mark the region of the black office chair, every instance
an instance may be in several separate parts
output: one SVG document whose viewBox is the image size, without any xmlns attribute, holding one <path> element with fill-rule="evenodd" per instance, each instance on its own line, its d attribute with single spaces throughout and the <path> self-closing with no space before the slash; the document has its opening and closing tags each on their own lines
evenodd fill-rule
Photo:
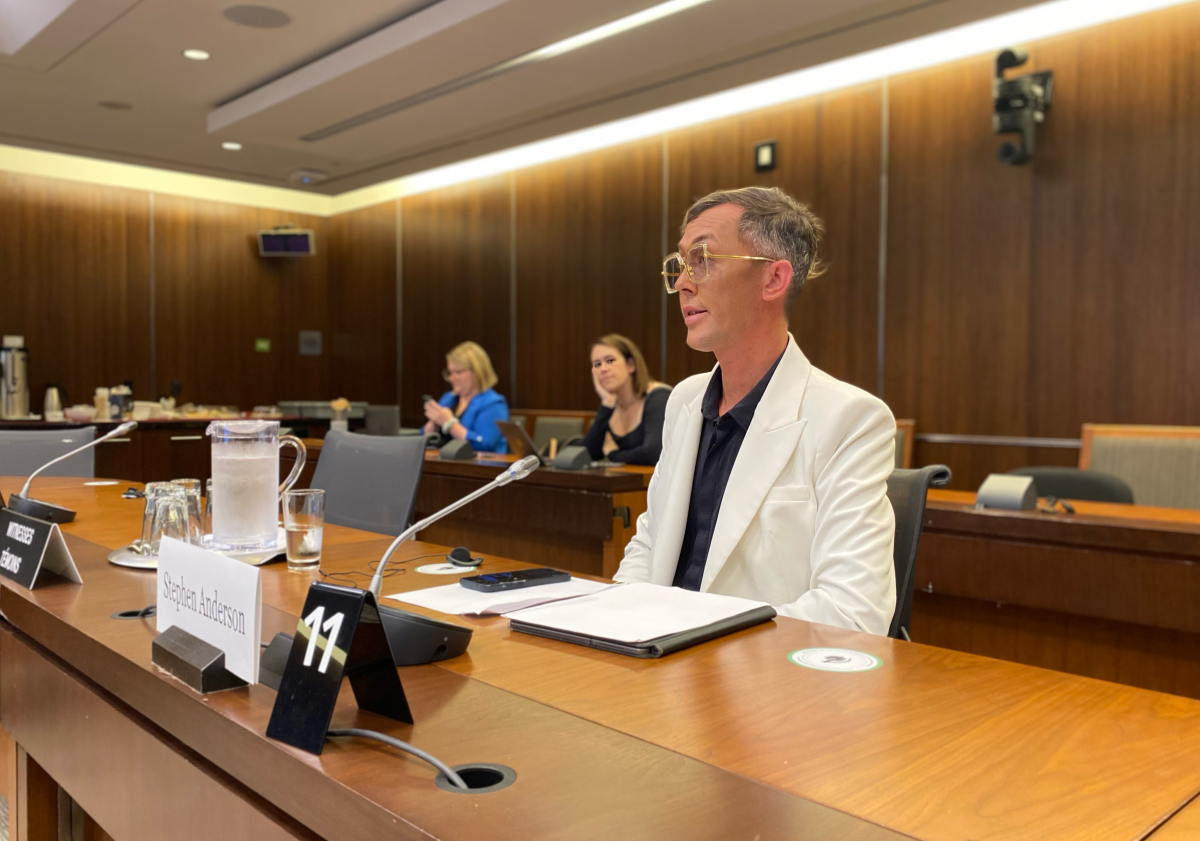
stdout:
<svg viewBox="0 0 1200 841">
<path fill-rule="evenodd" d="M 912 607 L 915 563 L 922 528 L 927 492 L 930 487 L 943 487 L 950 481 L 952 473 L 946 465 L 933 465 L 918 469 L 894 469 L 887 482 L 887 495 L 893 507 L 895 518 L 894 562 L 897 592 L 896 608 L 888 636 L 895 639 L 910 640 L 909 631 Z"/>
<path fill-rule="evenodd" d="M 383 437 L 331 430 L 325 437 L 311 487 L 326 490 L 325 519 L 328 523 L 396 536 L 412 523 L 417 490 L 424 462 L 425 436 Z"/>
<path fill-rule="evenodd" d="M 1056 497 L 1061 499 L 1134 504 L 1133 491 L 1124 480 L 1112 474 L 1069 467 L 1045 466 L 1033 466 L 1010 470 L 1010 474 L 1032 477 L 1039 497 Z"/>
</svg>

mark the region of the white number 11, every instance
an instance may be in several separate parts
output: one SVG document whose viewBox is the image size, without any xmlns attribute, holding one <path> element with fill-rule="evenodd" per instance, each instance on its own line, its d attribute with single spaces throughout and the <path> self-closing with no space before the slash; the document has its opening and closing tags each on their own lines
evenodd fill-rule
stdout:
<svg viewBox="0 0 1200 841">
<path fill-rule="evenodd" d="M 322 624 L 325 607 L 320 605 L 309 616 L 304 619 L 304 624 L 311 629 L 309 640 L 303 663 L 305 667 L 311 666 L 317 644 L 317 638 L 321 629 L 328 633 L 327 641 L 324 652 L 318 667 L 319 673 L 324 674 L 327 670 L 344 617 L 344 613 L 339 612 Z"/>
</svg>

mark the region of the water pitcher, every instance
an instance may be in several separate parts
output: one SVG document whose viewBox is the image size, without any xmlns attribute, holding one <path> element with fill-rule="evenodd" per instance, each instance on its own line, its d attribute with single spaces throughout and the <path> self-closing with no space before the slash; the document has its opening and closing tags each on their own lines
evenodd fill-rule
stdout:
<svg viewBox="0 0 1200 841">
<path fill-rule="evenodd" d="M 306 462 L 306 449 L 299 439 L 290 435 L 280 436 L 280 422 L 261 420 L 212 421 L 207 431 L 211 438 L 213 499 L 212 520 L 212 548 L 221 551 L 254 551 L 283 549 L 278 537 L 279 503 L 281 494 L 293 486 Z M 296 449 L 296 464 L 283 484 L 279 484 L 279 449 L 289 444 Z"/>
</svg>

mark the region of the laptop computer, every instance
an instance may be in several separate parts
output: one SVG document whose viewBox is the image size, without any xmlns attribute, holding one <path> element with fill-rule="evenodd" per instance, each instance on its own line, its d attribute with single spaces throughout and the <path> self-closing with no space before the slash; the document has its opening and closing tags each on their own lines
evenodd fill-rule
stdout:
<svg viewBox="0 0 1200 841">
<path fill-rule="evenodd" d="M 543 466 L 550 465 L 550 460 L 541 454 L 523 426 L 509 421 L 494 421 L 507 441 L 509 452 L 521 458 L 533 455 L 537 455 Z"/>
</svg>

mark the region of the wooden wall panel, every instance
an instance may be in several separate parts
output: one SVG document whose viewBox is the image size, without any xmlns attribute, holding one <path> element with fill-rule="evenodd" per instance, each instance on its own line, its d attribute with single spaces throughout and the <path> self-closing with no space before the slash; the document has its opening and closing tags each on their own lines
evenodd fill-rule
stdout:
<svg viewBox="0 0 1200 841">
<path fill-rule="evenodd" d="M 397 404 L 397 328 L 396 305 L 397 273 L 397 202 L 389 202 L 335 216 L 326 221 L 326 246 L 328 273 L 328 332 L 324 349 L 328 362 L 330 395 L 382 404 Z"/>
<path fill-rule="evenodd" d="M 517 308 L 517 403 L 534 408 L 585 409 L 599 405 L 589 369 L 591 342 L 607 332 L 619 332 L 634 340 L 642 349 L 653 376 L 658 377 L 663 289 L 661 283 L 662 173 L 662 142 L 655 139 L 523 171 L 516 174 Z"/>
<path fill-rule="evenodd" d="M 299 329 L 313 329 L 328 334 L 327 315 L 326 256 L 321 244 L 325 231 L 323 218 L 157 194 L 155 198 L 155 248 L 157 359 L 157 392 L 167 395 L 172 379 L 182 382 L 181 402 L 228 403 L 244 409 L 288 399 L 317 399 L 327 397 L 325 356 L 299 356 Z M 318 242 L 316 256 L 301 258 L 260 258 L 257 252 L 256 231 L 287 223 L 314 229 Z M 270 353 L 255 352 L 255 338 L 271 339 Z"/>
<path fill-rule="evenodd" d="M 69 403 L 91 403 L 95 388 L 132 380 L 137 397 L 147 397 L 151 388 L 149 362 L 149 198 L 146 193 L 45 178 L 0 172 L 0 333 L 24 335 L 29 354 L 30 409 L 40 415 L 47 382 L 57 383 Z"/>
<path fill-rule="evenodd" d="M 1000 435 L 1027 435 L 1030 314 L 1030 203 L 1033 175 L 1029 167 L 1005 167 L 996 160 L 997 138 L 990 132 L 992 58 L 982 57 L 890 80 L 889 198 L 885 384 L 884 397 L 897 416 L 916 418 L 919 432 Z"/>
<path fill-rule="evenodd" d="M 1183 385 L 1200 383 L 1200 287 L 1196 277 L 1200 258 L 1200 104 L 1200 4 L 1190 4 L 1038 44 L 1031 57 L 1036 66 L 1053 68 L 1058 92 L 1033 166 L 1034 192 L 1030 209 L 1033 269 L 1029 433 L 1077 437 L 1082 422 L 1200 425 L 1200 389 Z"/>
<path fill-rule="evenodd" d="M 881 86 L 874 84 L 670 134 L 669 248 L 674 251 L 685 211 L 695 201 L 713 190 L 755 185 L 776 186 L 811 206 L 827 227 L 822 253 L 828 268 L 826 275 L 811 280 L 795 303 L 789 322 L 798 342 L 813 363 L 833 375 L 873 392 L 876 386 L 876 339 L 881 141 Z M 668 377 L 672 382 L 711 369 L 714 357 L 686 348 L 686 331 L 678 312 L 678 299 L 671 298 L 668 315 Z M 755 172 L 753 148 L 758 141 L 777 140 L 777 164 L 774 170 Z"/>
<path fill-rule="evenodd" d="M 1194 47 L 1200 37 L 1200 6 L 1190 4 L 1033 44 L 1024 71 L 1053 69 L 1056 99 L 1039 134 L 1036 155 L 1029 167 L 1005 168 L 994 157 L 1001 140 L 989 130 L 991 57 L 983 57 L 891 80 L 886 398 L 898 415 L 917 417 L 919 431 L 1076 438 L 1084 421 L 1200 425 L 1200 393 L 1184 384 L 1200 382 L 1200 286 L 1194 280 L 1200 245 L 1193 233 L 1200 218 L 1200 71 Z M 987 472 L 1009 469 L 1015 449 L 959 444 L 956 487 L 975 487 Z M 1075 452 L 1030 453 L 1040 464 L 1074 463 Z M 918 464 L 927 463 L 935 447 L 918 445 Z"/>
<path fill-rule="evenodd" d="M 511 400 L 510 315 L 511 188 L 508 175 L 407 198 L 402 201 L 403 392 L 400 411 L 407 422 L 423 421 L 420 396 L 425 393 L 438 397 L 448 388 L 440 375 L 445 366 L 445 353 L 463 340 L 475 340 L 487 350 L 499 377 L 498 390 Z"/>
</svg>

